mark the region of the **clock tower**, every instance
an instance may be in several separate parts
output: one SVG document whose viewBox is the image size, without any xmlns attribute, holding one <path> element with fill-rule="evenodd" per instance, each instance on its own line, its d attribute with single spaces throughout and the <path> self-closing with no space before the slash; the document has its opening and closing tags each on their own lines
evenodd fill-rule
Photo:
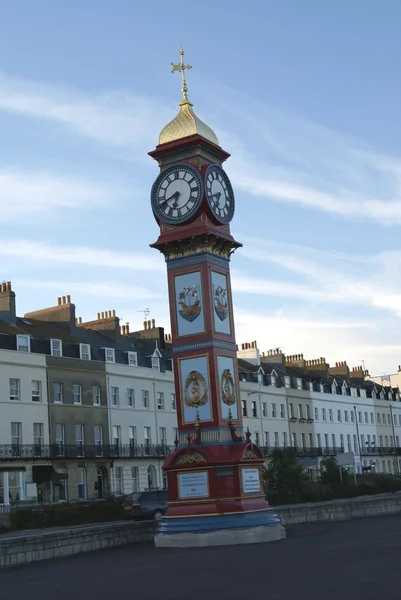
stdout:
<svg viewBox="0 0 401 600">
<path fill-rule="evenodd" d="M 216 134 L 196 116 L 188 96 L 185 72 L 192 67 L 184 64 L 184 52 L 180 47 L 180 63 L 172 65 L 172 72 L 180 71 L 182 80 L 182 98 L 177 116 L 162 129 L 156 149 L 148 154 L 158 162 L 160 172 L 151 189 L 151 204 L 161 234 L 152 246 L 164 255 L 167 266 L 174 374 L 177 403 L 178 438 L 175 442 L 176 450 L 167 457 L 163 467 L 168 477 L 169 501 L 168 511 L 160 521 L 155 541 L 156 546 L 203 546 L 271 541 L 284 538 L 285 532 L 272 508 L 267 504 L 263 490 L 262 473 L 263 455 L 247 432 L 244 436 L 239 388 L 229 263 L 232 253 L 242 245 L 231 236 L 230 225 L 235 209 L 235 197 L 230 181 L 222 166 L 230 156 L 219 144 Z"/>
</svg>

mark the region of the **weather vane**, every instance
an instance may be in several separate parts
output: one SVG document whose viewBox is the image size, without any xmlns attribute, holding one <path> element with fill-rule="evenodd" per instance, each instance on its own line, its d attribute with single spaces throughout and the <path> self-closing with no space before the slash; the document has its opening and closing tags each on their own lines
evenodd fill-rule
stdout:
<svg viewBox="0 0 401 600">
<path fill-rule="evenodd" d="M 176 71 L 180 71 L 182 78 L 182 87 L 183 101 L 186 102 L 188 101 L 187 93 L 188 89 L 186 84 L 185 75 L 185 69 L 190 69 L 193 67 L 190 65 L 184 65 L 184 52 L 181 44 L 180 47 L 180 63 L 177 64 L 171 63 L 172 69 L 172 74 Z"/>
</svg>

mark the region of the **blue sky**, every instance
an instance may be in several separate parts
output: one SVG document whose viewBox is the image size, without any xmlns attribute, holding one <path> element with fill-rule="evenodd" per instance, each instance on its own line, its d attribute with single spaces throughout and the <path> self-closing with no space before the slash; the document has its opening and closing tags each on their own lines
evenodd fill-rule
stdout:
<svg viewBox="0 0 401 600">
<path fill-rule="evenodd" d="M 225 165 L 236 192 L 237 208 L 231 231 L 245 245 L 232 259 L 237 342 L 257 340 L 261 350 L 279 346 L 288 354 L 301 353 L 310 359 L 322 356 L 332 362 L 343 360 L 354 366 L 363 360 L 373 375 L 394 371 L 400 362 L 401 274 L 401 134 L 400 3 L 396 0 L 338 0 L 332 3 L 313 0 L 202 2 L 201 6 L 181 3 L 90 0 L 38 0 L 34 3 L 15 0 L 0 3 L 0 224 L 2 230 L 0 279 L 11 280 L 17 294 L 18 314 L 53 305 L 58 296 L 70 294 L 82 319 L 94 319 L 97 312 L 112 309 L 134 329 L 141 328 L 142 310 L 149 307 L 152 317 L 169 332 L 164 261 L 149 245 L 157 238 L 157 227 L 150 210 L 149 191 L 159 169 L 146 153 L 155 148 L 161 128 L 175 116 L 180 98 L 180 76 L 170 74 L 170 61 L 177 61 L 180 42 L 193 69 L 188 74 L 189 97 L 197 114 L 215 130 L 223 147 L 233 155 Z"/>
</svg>

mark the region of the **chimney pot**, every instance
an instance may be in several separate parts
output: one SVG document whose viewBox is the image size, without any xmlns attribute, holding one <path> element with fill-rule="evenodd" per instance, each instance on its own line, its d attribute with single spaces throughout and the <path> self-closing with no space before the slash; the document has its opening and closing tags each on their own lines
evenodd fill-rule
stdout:
<svg viewBox="0 0 401 600">
<path fill-rule="evenodd" d="M 97 315 L 97 319 L 100 320 L 100 312 L 98 312 Z"/>
<path fill-rule="evenodd" d="M 66 299 L 67 297 L 67 303 L 70 304 L 71 300 L 71 296 L 69 295 L 67 295 Z"/>
<path fill-rule="evenodd" d="M 113 318 L 114 317 L 116 316 L 116 312 L 115 309 L 113 309 L 112 314 Z"/>
<path fill-rule="evenodd" d="M 155 328 L 155 319 L 152 319 L 152 328 Z"/>
<path fill-rule="evenodd" d="M 63 296 L 62 299 L 62 304 L 65 305 L 66 303 L 66 296 Z"/>
<path fill-rule="evenodd" d="M 6 291 L 12 291 L 12 289 L 11 282 L 9 281 L 7 282 Z"/>
<path fill-rule="evenodd" d="M 60 307 L 61 303 L 61 297 L 58 297 L 57 300 L 57 305 L 59 305 Z"/>
<path fill-rule="evenodd" d="M 129 322 L 126 322 L 126 332 L 128 335 L 129 331 Z"/>
</svg>

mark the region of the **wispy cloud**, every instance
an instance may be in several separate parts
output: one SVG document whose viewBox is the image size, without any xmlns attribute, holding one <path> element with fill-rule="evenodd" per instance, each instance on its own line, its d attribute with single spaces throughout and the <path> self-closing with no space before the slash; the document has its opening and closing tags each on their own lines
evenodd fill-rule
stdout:
<svg viewBox="0 0 401 600">
<path fill-rule="evenodd" d="M 160 257 L 138 252 L 122 252 L 87 246 L 59 246 L 35 241 L 29 242 L 22 239 L 3 239 L 2 244 L 1 255 L 21 259 L 29 259 L 31 264 L 40 263 L 45 263 L 49 265 L 63 265 L 110 268 L 115 269 L 124 269 L 138 271 L 165 271 L 165 266 Z"/>
<path fill-rule="evenodd" d="M 243 293 L 258 290 L 260 294 L 302 299 L 308 302 L 318 302 L 330 304 L 345 304 L 359 306 L 373 307 L 388 310 L 401 318 L 401 251 L 377 253 L 369 256 L 349 255 L 287 244 L 280 244 L 264 239 L 257 239 L 244 236 L 247 242 L 241 252 L 251 261 L 279 266 L 285 270 L 282 279 L 276 280 L 259 277 L 258 280 L 234 272 L 233 283 L 235 289 Z M 304 280 L 300 283 L 288 283 L 286 277 L 290 272 L 295 273 Z"/>
<path fill-rule="evenodd" d="M 59 176 L 54 174 L 22 171 L 17 170 L 3 169 L 0 173 L 0 208 L 0 221 L 6 222 L 17 219 L 21 221 L 47 218 L 49 214 L 62 209 L 87 210 L 92 210 L 97 206 L 107 207 L 107 203 L 113 198 L 111 190 L 86 180 Z"/>
<path fill-rule="evenodd" d="M 128 300 L 156 299 L 161 297 L 160 293 L 137 286 L 124 285 L 117 281 L 110 281 L 103 283 L 80 282 L 62 281 L 47 281 L 24 279 L 17 279 L 13 281 L 14 287 L 29 288 L 35 288 L 38 290 L 48 289 L 55 290 L 58 296 L 76 293 L 78 298 L 83 298 L 87 295 L 99 298 L 107 298 L 115 301 Z"/>
<path fill-rule="evenodd" d="M 129 147 L 134 149 L 147 143 L 150 148 L 154 145 L 161 127 L 168 119 L 168 108 L 159 101 L 138 93 L 110 92 L 93 95 L 69 88 L 12 78 L 2 73 L 0 77 L 0 110 L 35 118 L 53 121 L 89 139 L 115 146 Z"/>
</svg>

